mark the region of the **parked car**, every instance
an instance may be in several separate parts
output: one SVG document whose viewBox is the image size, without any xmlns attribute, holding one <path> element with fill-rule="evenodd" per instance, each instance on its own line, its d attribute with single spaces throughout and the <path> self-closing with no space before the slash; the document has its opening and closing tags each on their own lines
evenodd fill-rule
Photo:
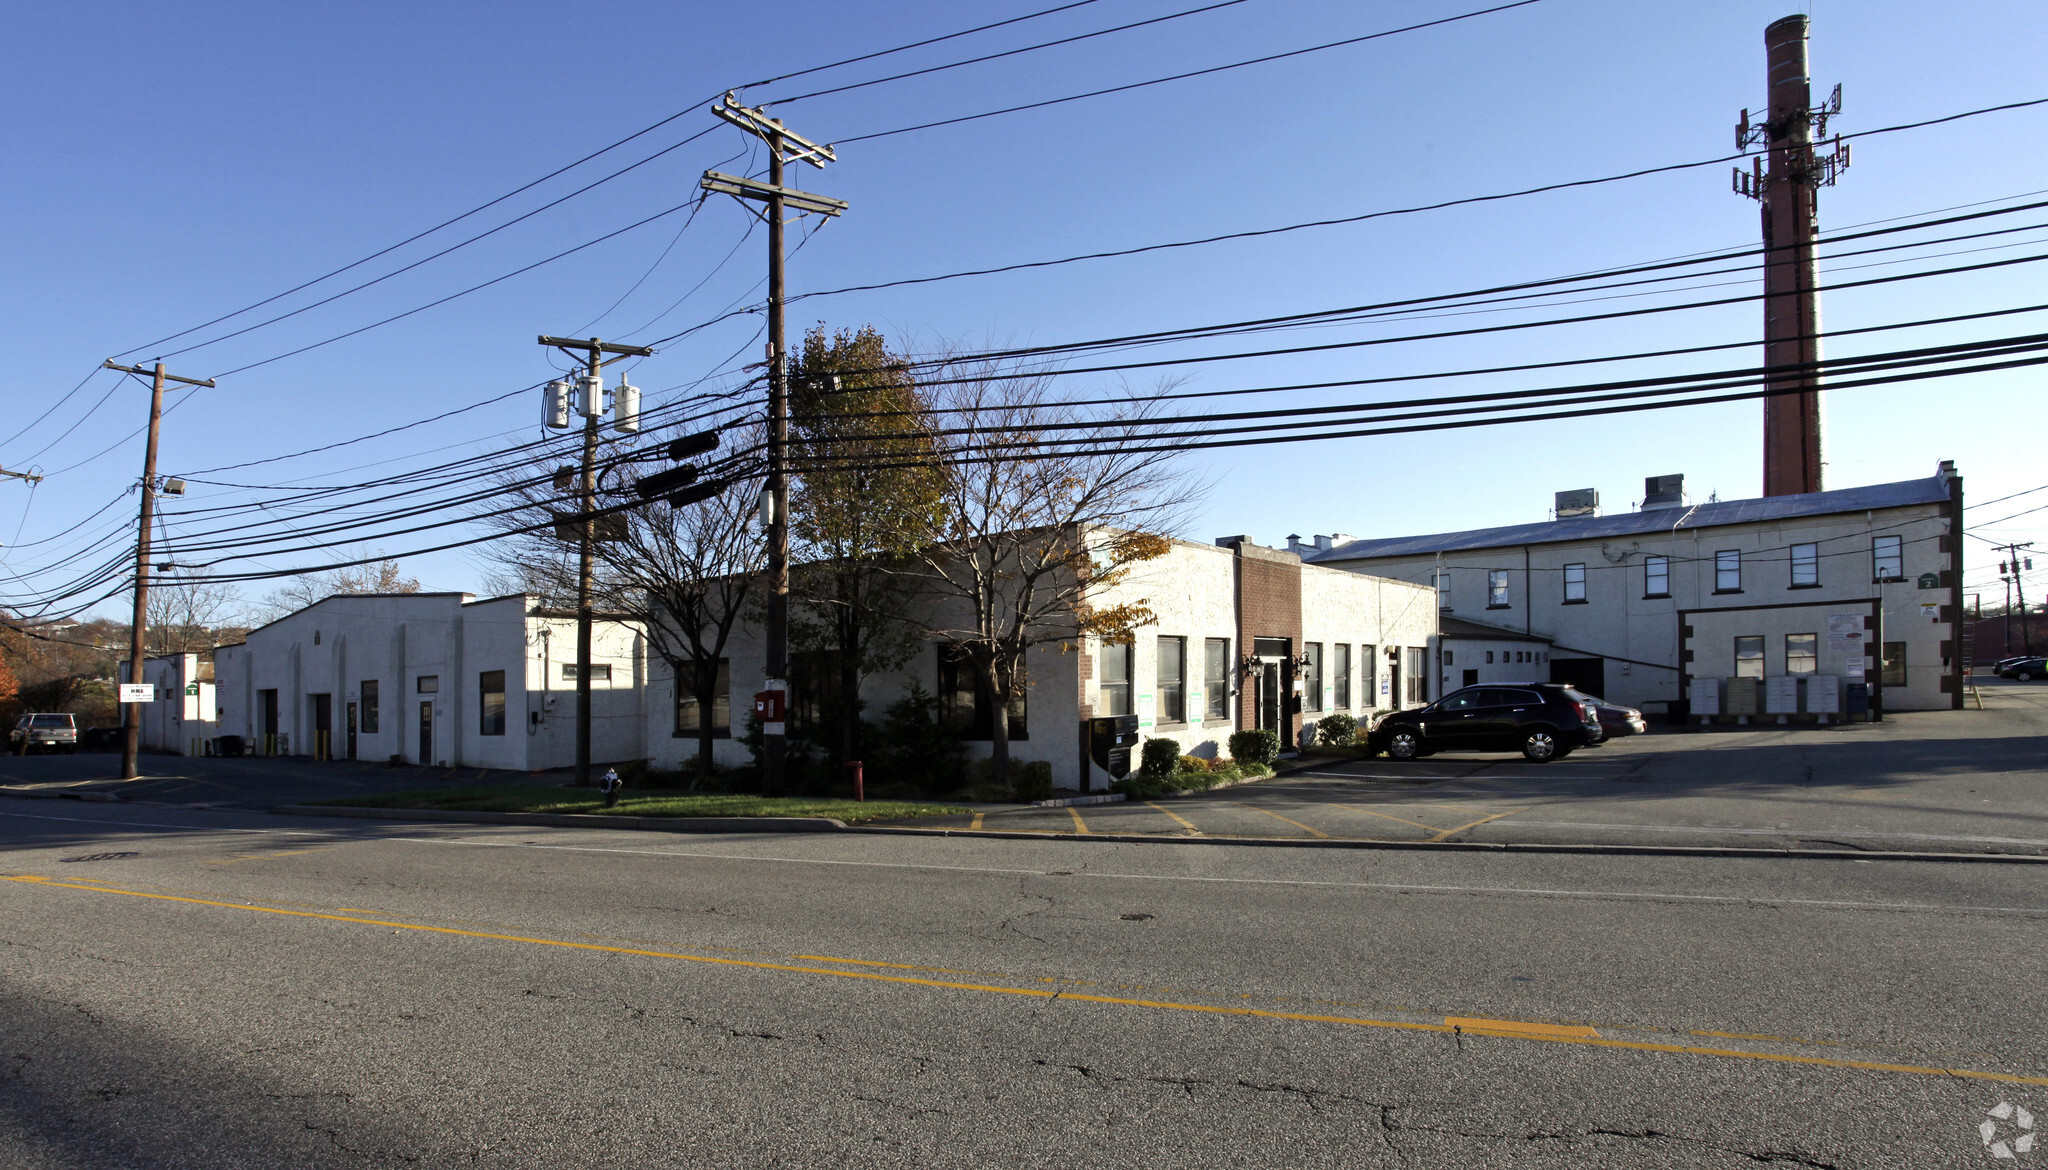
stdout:
<svg viewBox="0 0 2048 1170">
<path fill-rule="evenodd" d="M 2014 660 L 2004 664 L 1998 670 L 1998 676 L 2005 678 L 2026 681 L 2039 678 L 2048 677 L 2048 660 L 2038 656 Z"/>
<path fill-rule="evenodd" d="M 1486 684 L 1460 689 L 1425 707 L 1395 712 L 1383 718 L 1367 737 L 1368 749 L 1402 761 L 1450 750 L 1500 751 L 1518 750 L 1533 763 L 1560 759 L 1580 747 L 1598 741 L 1604 733 L 1589 697 L 1557 683 Z"/>
<path fill-rule="evenodd" d="M 1604 732 L 1603 740 L 1647 733 L 1647 722 L 1640 710 L 1608 702 L 1600 698 L 1588 696 L 1585 701 L 1593 708 Z"/>
<path fill-rule="evenodd" d="M 39 749 L 72 753 L 78 749 L 78 734 L 73 715 L 66 713 L 30 713 L 20 716 L 9 738 L 10 748 L 17 752 L 31 751 Z"/>
<path fill-rule="evenodd" d="M 89 753 L 100 752 L 120 752 L 124 749 L 125 729 L 121 727 L 98 727 L 85 729 L 81 734 L 80 749 Z"/>
</svg>

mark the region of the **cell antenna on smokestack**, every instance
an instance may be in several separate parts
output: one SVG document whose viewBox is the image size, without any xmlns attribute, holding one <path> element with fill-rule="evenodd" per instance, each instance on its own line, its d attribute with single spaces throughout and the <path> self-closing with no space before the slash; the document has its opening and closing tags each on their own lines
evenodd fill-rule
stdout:
<svg viewBox="0 0 2048 1170">
<path fill-rule="evenodd" d="M 1809 20 L 1802 14 L 1775 21 L 1766 30 L 1770 106 L 1764 121 L 1754 123 L 1746 108 L 1736 129 L 1738 149 L 1766 146 L 1768 155 L 1753 158 L 1750 170 L 1734 170 L 1734 191 L 1761 202 L 1765 266 L 1765 359 L 1769 396 L 1765 399 L 1764 496 L 1819 492 L 1823 486 L 1821 386 L 1818 364 L 1821 358 L 1816 252 L 1818 187 L 1833 185 L 1850 163 L 1850 149 L 1836 136 L 1826 157 L 1815 156 L 1815 140 L 1824 136 L 1829 120 L 1841 112 L 1841 88 L 1838 84 L 1823 107 L 1812 106 L 1807 52 Z"/>
</svg>

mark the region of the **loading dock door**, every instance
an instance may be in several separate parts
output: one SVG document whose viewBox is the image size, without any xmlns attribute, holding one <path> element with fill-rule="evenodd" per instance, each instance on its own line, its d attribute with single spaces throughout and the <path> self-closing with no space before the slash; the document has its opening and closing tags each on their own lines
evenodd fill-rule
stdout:
<svg viewBox="0 0 2048 1170">
<path fill-rule="evenodd" d="M 1598 658 L 1562 659 L 1553 654 L 1550 661 L 1550 681 L 1570 686 L 1586 694 L 1604 698 L 1604 673 L 1605 660 Z"/>
</svg>

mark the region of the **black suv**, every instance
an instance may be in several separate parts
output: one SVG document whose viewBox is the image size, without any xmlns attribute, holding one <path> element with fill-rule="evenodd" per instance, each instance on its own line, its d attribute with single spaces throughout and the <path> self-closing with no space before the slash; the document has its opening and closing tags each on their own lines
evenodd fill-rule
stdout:
<svg viewBox="0 0 2048 1170">
<path fill-rule="evenodd" d="M 1599 717 L 1586 696 L 1558 683 L 1519 683 L 1472 686 L 1458 690 L 1427 706 L 1388 714 L 1368 734 L 1368 749 L 1383 752 L 1396 759 L 1412 759 L 1447 750 L 1520 750 L 1529 761 L 1547 763 L 1603 737 Z"/>
</svg>

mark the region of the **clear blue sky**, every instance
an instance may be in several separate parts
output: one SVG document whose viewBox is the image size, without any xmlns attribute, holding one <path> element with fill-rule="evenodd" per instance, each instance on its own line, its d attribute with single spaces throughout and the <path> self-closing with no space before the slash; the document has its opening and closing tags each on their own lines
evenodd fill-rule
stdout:
<svg viewBox="0 0 2048 1170">
<path fill-rule="evenodd" d="M 49 5 L 13 12 L 5 134 L 4 438 L 114 355 L 279 291 L 410 235 L 731 85 L 1048 6 L 796 2 L 774 6 L 642 4 Z M 1210 77 L 843 147 L 838 164 L 791 180 L 853 204 L 792 259 L 792 292 L 1332 217 L 1726 155 L 1738 109 L 1763 105 L 1763 26 L 1801 7 L 1778 0 L 1659 3 L 1549 0 L 1510 12 Z M 1437 293 L 1754 243 L 1756 206 L 1730 192 L 1726 165 L 1599 187 L 1142 257 L 803 302 L 791 323 L 875 324 L 915 346 L 1042 343 Z M 469 297 L 189 394 L 166 422 L 161 470 L 172 475 L 347 439 L 531 383 L 550 369 L 537 332 L 660 337 L 756 295 L 764 248 L 736 204 L 713 200 L 679 237 L 680 213 Z M 1186 535 L 1396 534 L 1541 520 L 1556 489 L 1597 486 L 1609 511 L 1628 508 L 1646 475 L 1683 471 L 1696 498 L 1759 494 L 1761 406 L 1741 403 L 1654 414 L 1193 456 L 1218 485 Z M 1484 7 L 1483 2 L 1251 0 L 1218 11 L 986 65 L 776 107 L 793 128 L 824 141 L 1236 60 Z M 2048 94 L 2039 3 L 1820 2 L 1812 12 L 1814 80 L 1845 85 L 1844 133 Z M 208 377 L 408 309 L 689 200 L 704 168 L 743 169 L 743 136 L 724 127 L 613 183 L 364 293 L 170 360 L 174 372 Z M 1827 407 L 1830 487 L 1922 476 L 1955 458 L 1977 502 L 2048 483 L 2027 439 L 2040 431 L 2038 372 L 1832 394 Z M 146 391 L 99 374 L 48 420 L 0 446 L 0 466 L 51 471 L 37 492 L 0 480 L 0 539 L 8 572 L 33 567 L 132 513 L 132 496 L 97 516 L 138 474 Z M 1824 229 L 2048 189 L 2047 107 L 1858 141 L 1853 169 L 1821 198 Z M 1745 305 L 1614 323 L 1198 369 L 1192 389 L 1412 371 L 1740 340 L 1758 335 L 1760 309 Z M 374 460 L 387 470 L 533 437 L 537 404 L 525 394 L 503 404 L 317 457 L 219 475 L 239 483 L 345 482 Z M 2016 267 L 1830 296 L 1824 318 L 1835 329 L 2042 300 L 2037 266 Z M 747 94 L 758 101 L 1171 12 L 1194 0 L 1103 0 L 1066 13 Z M 657 393 L 759 352 L 750 318 L 708 330 L 639 365 L 634 380 Z M 646 154 L 639 143 L 354 274 L 378 275 Z M 1833 343 L 1833 355 L 2038 329 L 2039 316 Z M 432 588 L 476 588 L 481 571 L 471 554 L 446 552 L 406 562 Z M 642 142 L 663 147 L 713 121 L 700 107 Z M 1998 597 L 1986 545 L 1971 542 L 1970 584 Z M 2048 540 L 2046 511 L 1985 532 Z M 247 500 L 238 490 L 196 487 L 182 510 Z M 1628 369 L 1676 372 L 1753 359 L 1752 353 Z M 2048 503 L 2044 493 L 1976 510 L 1980 521 Z M 139 363 L 221 329 L 129 355 Z"/>
</svg>

